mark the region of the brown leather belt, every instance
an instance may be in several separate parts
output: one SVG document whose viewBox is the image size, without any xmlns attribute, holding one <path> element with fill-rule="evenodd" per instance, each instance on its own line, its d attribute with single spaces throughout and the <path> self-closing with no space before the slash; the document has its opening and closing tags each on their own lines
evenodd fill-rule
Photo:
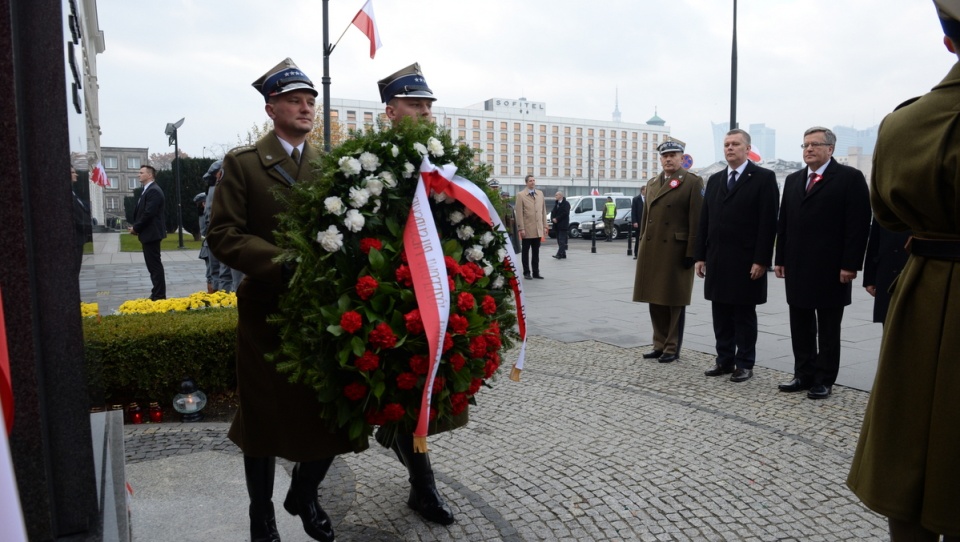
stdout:
<svg viewBox="0 0 960 542">
<path fill-rule="evenodd" d="M 941 260 L 956 261 L 960 261 L 960 240 L 942 240 L 924 239 L 912 237 L 908 245 L 908 249 L 911 254 L 924 257 Z"/>
</svg>

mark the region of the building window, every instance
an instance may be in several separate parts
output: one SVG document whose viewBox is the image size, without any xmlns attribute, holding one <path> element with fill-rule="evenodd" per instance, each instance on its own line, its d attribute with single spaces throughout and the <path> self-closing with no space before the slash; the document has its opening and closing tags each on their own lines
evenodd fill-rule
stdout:
<svg viewBox="0 0 960 542">
<path fill-rule="evenodd" d="M 508 124 L 507 122 L 503 121 L 500 124 L 500 130 L 507 130 Z"/>
<path fill-rule="evenodd" d="M 490 141 L 494 140 L 494 136 L 493 132 L 487 132 L 487 140 Z"/>
<path fill-rule="evenodd" d="M 139 170 L 140 166 L 141 166 L 140 161 L 140 157 L 127 157 L 127 169 L 134 170 Z"/>
<path fill-rule="evenodd" d="M 458 127 L 461 128 L 465 128 L 466 126 L 466 119 L 461 118 L 459 119 L 458 120 Z"/>
<path fill-rule="evenodd" d="M 564 145 L 569 146 L 571 143 L 571 138 L 569 137 L 564 137 Z"/>
<path fill-rule="evenodd" d="M 553 124 L 551 132 L 554 134 L 558 134 L 559 132 L 559 126 Z"/>
<path fill-rule="evenodd" d="M 476 119 L 472 120 L 472 128 L 477 129 L 481 128 L 480 127 L 480 121 L 479 119 Z"/>
<path fill-rule="evenodd" d="M 521 166 L 515 166 L 514 169 L 514 175 L 519 176 L 523 173 L 520 172 L 522 171 Z"/>
<path fill-rule="evenodd" d="M 521 134 L 519 133 L 515 133 L 514 136 L 514 141 L 516 142 L 520 142 L 521 140 Z"/>
<path fill-rule="evenodd" d="M 107 179 L 107 188 L 114 189 L 118 189 L 119 185 L 119 178 L 116 176 L 108 176 Z"/>
<path fill-rule="evenodd" d="M 545 124 L 541 124 L 540 127 L 540 133 L 546 133 L 547 129 Z"/>
<path fill-rule="evenodd" d="M 486 123 L 486 127 L 489 131 L 490 130 L 494 129 L 494 121 L 487 121 Z"/>
<path fill-rule="evenodd" d="M 519 123 L 514 123 L 513 128 L 514 131 L 520 131 L 521 129 L 521 124 Z"/>
<path fill-rule="evenodd" d="M 500 174 L 503 175 L 508 175 L 508 166 L 504 165 L 502 165 L 500 169 Z"/>
<path fill-rule="evenodd" d="M 480 131 L 475 130 L 472 132 L 473 136 L 472 136 L 474 140 L 478 140 L 481 138 Z"/>
<path fill-rule="evenodd" d="M 521 145 L 514 145 L 513 152 L 519 154 L 521 151 Z"/>
<path fill-rule="evenodd" d="M 118 160 L 116 156 L 104 156 L 103 161 L 103 165 L 105 169 L 118 169 Z"/>
<path fill-rule="evenodd" d="M 119 199 L 115 197 L 108 197 L 106 199 L 108 211 L 109 210 L 113 211 L 119 209 Z"/>
<path fill-rule="evenodd" d="M 541 167 L 539 171 L 539 175 L 543 177 L 545 177 L 547 173 L 547 169 L 545 167 Z"/>
<path fill-rule="evenodd" d="M 605 137 L 605 131 L 604 129 L 600 129 L 599 132 L 599 137 Z"/>
<path fill-rule="evenodd" d="M 128 177 L 128 189 L 130 190 L 134 190 L 140 185 L 138 177 Z"/>
<path fill-rule="evenodd" d="M 458 133 L 458 138 L 461 140 L 465 140 L 466 138 L 466 131 L 464 130 L 459 130 Z"/>
<path fill-rule="evenodd" d="M 565 126 L 564 129 L 564 134 L 566 135 L 570 135 L 571 131 L 571 127 L 569 126 Z"/>
<path fill-rule="evenodd" d="M 559 175 L 559 168 L 552 168 L 552 174 L 554 177 L 558 177 Z"/>
</svg>

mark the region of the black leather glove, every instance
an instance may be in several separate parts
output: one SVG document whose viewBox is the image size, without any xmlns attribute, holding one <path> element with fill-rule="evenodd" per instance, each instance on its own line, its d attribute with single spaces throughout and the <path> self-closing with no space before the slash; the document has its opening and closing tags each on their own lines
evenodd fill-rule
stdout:
<svg viewBox="0 0 960 542">
<path fill-rule="evenodd" d="M 685 257 L 682 262 L 684 269 L 688 269 L 692 268 L 695 262 L 694 258 L 690 257 Z"/>
</svg>

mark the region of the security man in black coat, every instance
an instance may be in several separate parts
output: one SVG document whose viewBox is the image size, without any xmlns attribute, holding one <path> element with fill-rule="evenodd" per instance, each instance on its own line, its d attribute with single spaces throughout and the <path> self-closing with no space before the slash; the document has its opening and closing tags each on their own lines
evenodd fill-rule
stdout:
<svg viewBox="0 0 960 542">
<path fill-rule="evenodd" d="M 553 227 L 557 234 L 558 248 L 558 252 L 552 257 L 556 259 L 566 259 L 566 251 L 568 247 L 568 237 L 569 223 L 570 205 L 562 192 L 558 191 L 555 195 L 556 200 L 556 204 L 551 214 L 551 220 Z"/>
</svg>

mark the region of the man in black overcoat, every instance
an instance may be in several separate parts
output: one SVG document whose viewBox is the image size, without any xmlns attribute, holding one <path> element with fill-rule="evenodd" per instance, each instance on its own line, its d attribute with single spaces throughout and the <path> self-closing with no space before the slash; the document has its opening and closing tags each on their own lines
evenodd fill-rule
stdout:
<svg viewBox="0 0 960 542">
<path fill-rule="evenodd" d="M 559 191 L 555 194 L 556 204 L 551 214 L 551 219 L 554 228 L 557 234 L 558 251 L 553 257 L 556 259 L 566 259 L 567 255 L 569 222 L 570 206 L 563 193 Z"/>
<path fill-rule="evenodd" d="M 631 240 L 629 242 L 634 242 L 633 252 L 635 260 L 638 256 L 640 235 L 639 237 L 640 225 L 642 224 L 645 201 L 646 186 L 642 186 L 639 194 L 632 199 L 631 210 L 631 218 L 633 231 Z"/>
<path fill-rule="evenodd" d="M 139 180 L 144 187 L 134 212 L 134 223 L 127 228 L 130 234 L 137 235 L 141 243 L 145 262 L 151 279 L 152 285 L 150 299 L 154 301 L 166 298 L 165 276 L 161 258 L 160 243 L 166 236 L 165 214 L 164 213 L 165 199 L 163 191 L 155 181 L 156 170 L 152 166 L 144 165 L 139 169 Z"/>
<path fill-rule="evenodd" d="M 785 182 L 776 243 L 775 271 L 777 278 L 784 278 L 789 309 L 792 345 L 795 358 L 794 379 L 778 387 L 785 392 L 808 390 L 807 396 L 813 400 L 829 397 L 839 370 L 841 322 L 845 305 L 850 305 L 852 284 L 862 266 L 871 216 L 869 192 L 864 176 L 860 171 L 831 160 L 837 138 L 831 130 L 819 126 L 808 129 L 804 134 L 803 157 L 806 167 L 788 176 Z"/>
<path fill-rule="evenodd" d="M 867 246 L 863 272 L 863 285 L 865 289 L 874 299 L 873 321 L 881 323 L 885 321 L 891 297 L 889 288 L 906 264 L 909 255 L 905 247 L 911 235 L 911 231 L 893 232 L 881 226 L 874 220 L 871 224 L 869 240 Z"/>
<path fill-rule="evenodd" d="M 732 373 L 731 382 L 744 382 L 752 377 L 756 354 L 757 326 L 756 305 L 765 303 L 767 294 L 767 268 L 771 265 L 779 204 L 779 192 L 774 171 L 757 166 L 747 159 L 751 147 L 749 134 L 741 129 L 728 131 L 724 140 L 724 152 L 728 167 L 709 178 L 701 211 L 695 256 L 697 276 L 705 278 L 704 291 L 706 299 L 711 301 L 717 352 L 715 367 L 704 372 L 706 376 L 719 376 Z"/>
</svg>

